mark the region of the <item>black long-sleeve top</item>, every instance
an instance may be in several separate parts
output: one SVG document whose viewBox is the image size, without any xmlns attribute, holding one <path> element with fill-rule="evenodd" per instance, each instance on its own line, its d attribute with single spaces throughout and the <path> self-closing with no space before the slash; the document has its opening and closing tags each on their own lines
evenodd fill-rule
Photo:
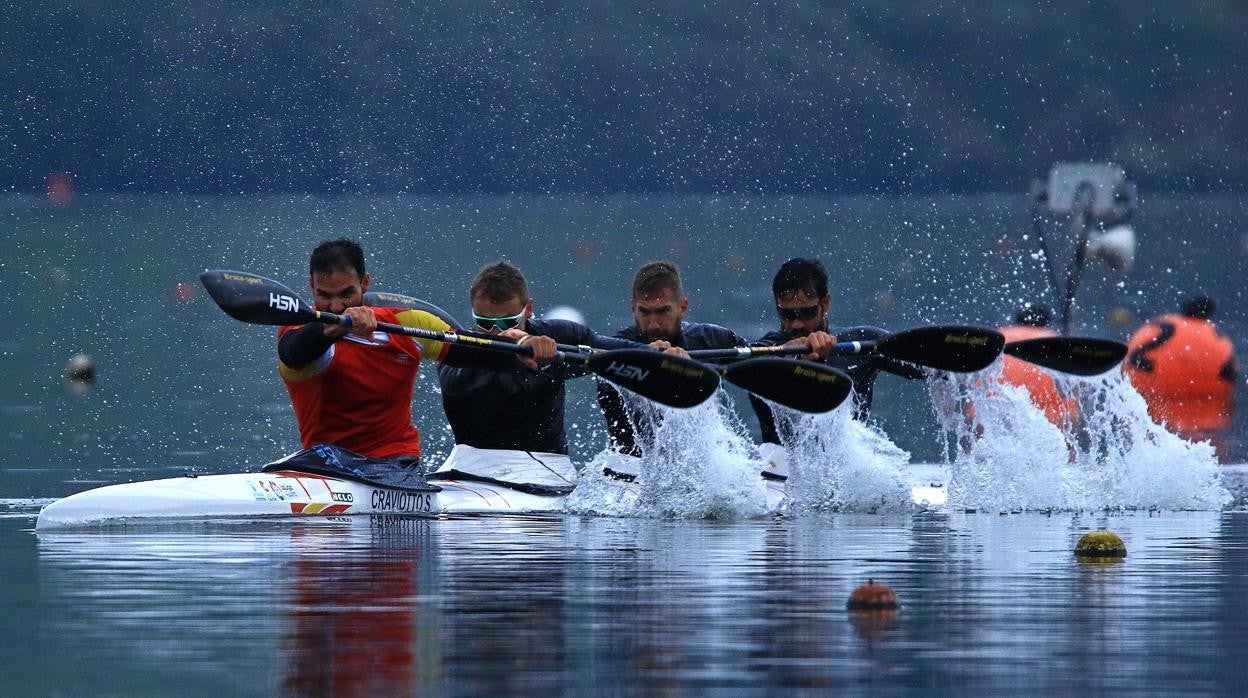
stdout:
<svg viewBox="0 0 1248 698">
<path fill-rule="evenodd" d="M 443 406 L 457 443 L 479 448 L 506 449 L 566 454 L 568 450 L 565 426 L 565 380 L 587 374 L 587 368 L 556 361 L 540 365 L 535 370 L 519 364 L 502 371 L 453 366 L 444 363 L 439 369 Z M 600 349 L 636 348 L 637 343 L 596 334 L 588 327 L 570 321 L 530 319 L 525 330 L 532 335 L 545 335 L 562 344 L 585 345 Z"/>
</svg>

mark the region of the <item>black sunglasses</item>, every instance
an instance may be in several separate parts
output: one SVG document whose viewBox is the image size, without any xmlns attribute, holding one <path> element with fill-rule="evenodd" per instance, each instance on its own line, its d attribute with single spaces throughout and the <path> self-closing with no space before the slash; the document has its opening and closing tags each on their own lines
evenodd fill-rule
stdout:
<svg viewBox="0 0 1248 698">
<path fill-rule="evenodd" d="M 815 305 L 795 308 L 785 308 L 777 306 L 777 311 L 781 319 L 787 321 L 810 320 L 815 318 L 821 308 L 820 304 Z"/>
</svg>

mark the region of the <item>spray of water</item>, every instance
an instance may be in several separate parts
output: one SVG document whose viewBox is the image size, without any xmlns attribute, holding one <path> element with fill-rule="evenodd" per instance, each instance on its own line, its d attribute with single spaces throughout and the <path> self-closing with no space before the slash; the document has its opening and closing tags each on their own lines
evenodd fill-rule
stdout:
<svg viewBox="0 0 1248 698">
<path fill-rule="evenodd" d="M 875 426 L 853 419 L 851 400 L 828 414 L 813 415 L 792 411 L 778 405 L 772 405 L 789 464 L 786 511 L 885 512 L 909 511 L 911 505 L 911 493 L 902 470 L 910 460 L 910 454 L 897 446 Z"/>
<path fill-rule="evenodd" d="M 978 374 L 950 376 L 930 382 L 931 399 L 944 434 L 950 466 L 949 507 L 993 511 L 1052 509 L 1219 509 L 1232 499 L 1219 480 L 1219 468 L 1212 445 L 1188 443 L 1150 420 L 1144 400 L 1118 371 L 1097 378 L 1058 377 L 1059 388 L 1081 400 L 1080 423 L 1051 424 L 1031 401 L 1027 389 L 1002 382 L 1000 362 Z"/>
<path fill-rule="evenodd" d="M 728 518 L 761 516 L 768 513 L 766 490 L 759 474 L 764 466 L 754 447 L 745 436 L 745 427 L 736 416 L 729 397 L 721 391 L 714 399 L 691 409 L 670 409 L 627 393 L 625 398 L 643 456 L 635 460 L 609 452 L 600 453 L 586 466 L 568 503 L 570 511 L 608 515 L 686 518 Z M 632 482 L 626 483 L 604 474 L 604 469 L 633 473 Z"/>
</svg>

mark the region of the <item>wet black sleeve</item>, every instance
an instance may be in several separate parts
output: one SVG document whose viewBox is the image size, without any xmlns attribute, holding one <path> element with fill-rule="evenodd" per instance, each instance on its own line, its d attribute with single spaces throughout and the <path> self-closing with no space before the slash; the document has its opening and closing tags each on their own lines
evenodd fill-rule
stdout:
<svg viewBox="0 0 1248 698">
<path fill-rule="evenodd" d="M 863 357 L 872 368 L 912 380 L 925 378 L 927 374 L 923 368 L 910 363 L 896 360 L 876 354 L 868 354 Z M 878 340 L 886 337 L 892 334 L 881 328 L 870 326 L 856 326 L 847 328 L 840 328 L 833 332 L 838 342 L 847 341 L 865 341 Z"/>
<path fill-rule="evenodd" d="M 622 397 L 614 386 L 605 381 L 599 380 L 597 386 L 598 401 L 603 413 L 610 437 L 611 448 L 627 455 L 638 456 L 642 455 L 640 448 L 637 444 L 634 432 L 627 415 L 627 409 Z"/>
<path fill-rule="evenodd" d="M 323 355 L 331 347 L 335 340 L 325 336 L 323 330 L 325 324 L 317 322 L 309 323 L 282 336 L 278 344 L 279 360 L 288 367 L 295 369 L 301 368 L 311 363 Z"/>
<path fill-rule="evenodd" d="M 781 444 L 776 426 L 774 415 L 769 405 L 763 400 L 750 393 L 749 399 L 758 419 L 760 426 L 760 435 L 761 443 L 768 443 Z"/>
<path fill-rule="evenodd" d="M 451 344 L 441 363 L 448 366 L 460 368 L 477 368 L 495 371 L 507 371 L 517 368 L 519 359 L 517 354 L 507 351 L 484 349 L 469 345 Z"/>
</svg>

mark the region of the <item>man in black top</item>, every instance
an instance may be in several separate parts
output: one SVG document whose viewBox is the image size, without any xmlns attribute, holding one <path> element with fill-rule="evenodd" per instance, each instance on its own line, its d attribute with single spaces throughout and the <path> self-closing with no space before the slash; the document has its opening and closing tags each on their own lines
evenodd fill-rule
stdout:
<svg viewBox="0 0 1248 698">
<path fill-rule="evenodd" d="M 504 372 L 442 365 L 438 370 L 444 409 L 457 443 L 479 448 L 567 454 L 568 448 L 565 430 L 565 380 L 586 374 L 588 369 L 557 361 L 539 365 L 526 359 L 523 364 Z M 540 355 L 553 352 L 555 342 L 606 349 L 635 348 L 635 343 L 601 336 L 581 324 L 563 320 L 541 320 L 533 317 L 533 304 L 522 272 L 509 262 L 501 261 L 486 266 L 477 274 L 470 288 L 470 301 L 477 330 L 514 338 L 522 343 L 531 342 Z"/>
<path fill-rule="evenodd" d="M 684 293 L 676 263 L 669 261 L 655 261 L 643 265 L 635 275 L 632 287 L 631 306 L 635 324 L 618 331 L 616 337 L 661 347 L 668 346 L 685 350 L 718 349 L 745 346 L 748 342 L 733 331 L 715 324 L 685 322 L 689 302 Z M 613 449 L 629 455 L 640 456 L 641 450 L 621 397 L 615 387 L 603 381 L 598 381 L 598 398 L 606 419 Z M 818 337 L 804 337 L 797 341 L 810 343 L 819 355 L 826 352 L 835 339 L 826 335 Z"/>
<path fill-rule="evenodd" d="M 773 293 L 781 329 L 769 333 L 751 344 L 756 347 L 790 343 L 830 332 L 838 342 L 859 341 L 879 339 L 889 334 L 881 328 L 868 326 L 858 326 L 829 330 L 827 320 L 830 298 L 827 286 L 827 275 L 822 264 L 814 259 L 795 258 L 784 263 L 773 279 Z M 829 354 L 822 359 L 826 364 L 845 371 L 852 380 L 854 392 L 854 418 L 862 421 L 868 418 L 873 396 L 873 383 L 881 370 L 910 379 L 924 378 L 925 374 L 919 367 L 873 354 Z M 772 411 L 764 401 L 751 395 L 751 402 L 759 419 L 763 443 L 780 443 Z"/>
</svg>

